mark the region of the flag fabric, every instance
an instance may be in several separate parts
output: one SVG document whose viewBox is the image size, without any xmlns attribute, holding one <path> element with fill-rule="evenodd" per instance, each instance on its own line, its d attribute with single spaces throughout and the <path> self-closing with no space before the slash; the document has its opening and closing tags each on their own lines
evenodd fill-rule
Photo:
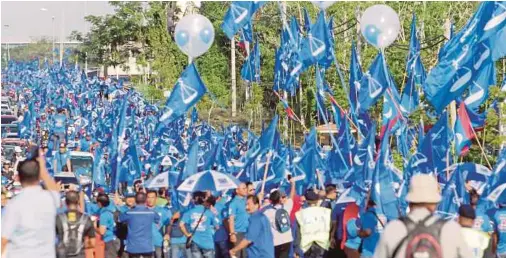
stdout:
<svg viewBox="0 0 506 258">
<path fill-rule="evenodd" d="M 357 107 L 358 95 L 360 88 L 360 84 L 362 76 L 362 69 L 360 65 L 360 63 L 358 59 L 358 55 L 356 49 L 355 42 L 353 42 L 352 45 L 351 50 L 350 73 L 349 83 L 350 89 L 349 93 L 350 95 L 349 100 L 350 98 L 350 104 L 353 111 L 355 112 L 357 111 Z"/>
<path fill-rule="evenodd" d="M 262 6 L 268 2 L 266 1 L 233 1 L 230 6 L 225 15 L 221 27 L 226 36 L 230 39 L 242 28 L 248 23 L 250 22 L 253 16 L 258 9 Z"/>
<path fill-rule="evenodd" d="M 250 82 L 260 82 L 260 53 L 259 44 L 257 41 L 254 45 L 253 50 L 247 58 L 244 63 L 241 70 L 241 76 L 245 81 Z"/>
<path fill-rule="evenodd" d="M 207 89 L 200 77 L 194 63 L 191 63 L 183 72 L 176 83 L 172 91 L 165 104 L 165 107 L 162 114 L 159 119 L 159 126 L 157 130 L 161 130 L 162 127 L 167 125 L 179 117 L 185 114 L 187 110 L 200 100 L 207 91 Z"/>
<path fill-rule="evenodd" d="M 463 156 L 463 155 L 467 154 L 472 143 L 472 140 L 476 137 L 474 133 L 470 119 L 466 109 L 465 103 L 461 103 L 458 109 L 457 114 L 457 119 L 455 123 L 455 130 L 454 128 L 455 135 L 455 139 L 456 151 L 459 156 Z"/>
<path fill-rule="evenodd" d="M 416 32 L 416 17 L 417 16 L 413 15 L 410 38 L 409 51 L 407 59 L 406 69 L 407 79 L 402 96 L 401 103 L 400 107 L 404 113 L 409 114 L 413 112 L 419 104 L 419 92 L 417 88 L 424 84 L 426 74 L 425 69 L 421 60 L 420 53 L 420 44 L 417 37 Z"/>
<path fill-rule="evenodd" d="M 389 77 L 384 57 L 382 52 L 379 52 L 367 72 L 363 74 L 360 83 L 360 90 L 359 88 L 357 107 L 358 105 L 359 112 L 364 112 L 368 110 L 371 106 L 375 104 L 378 98 L 382 95 L 389 84 Z"/>
<path fill-rule="evenodd" d="M 477 73 L 476 77 L 472 80 L 468 95 L 464 101 L 467 108 L 477 111 L 482 103 L 488 98 L 489 86 L 496 84 L 496 71 L 495 62 L 493 62 L 489 59 L 487 63 L 483 65 Z"/>
<path fill-rule="evenodd" d="M 452 101 L 461 95 L 471 84 L 472 79 L 476 77 L 482 66 L 488 62 L 493 61 L 491 51 L 496 46 L 494 41 L 506 25 L 505 15 L 504 2 L 482 2 L 478 10 L 459 33 L 444 46 L 444 56 L 440 59 L 438 64 L 432 69 L 427 78 L 424 85 L 425 96 L 435 109 L 439 113 Z"/>
</svg>

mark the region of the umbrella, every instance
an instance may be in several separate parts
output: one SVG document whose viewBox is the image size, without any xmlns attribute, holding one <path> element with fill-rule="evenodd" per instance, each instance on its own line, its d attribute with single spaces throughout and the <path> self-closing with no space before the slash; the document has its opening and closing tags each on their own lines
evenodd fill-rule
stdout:
<svg viewBox="0 0 506 258">
<path fill-rule="evenodd" d="M 237 188 L 240 183 L 241 182 L 231 175 L 223 173 L 213 170 L 209 170 L 197 173 L 185 179 L 177 189 L 179 191 L 191 192 L 200 191 L 222 191 Z"/>
<path fill-rule="evenodd" d="M 154 177 L 150 179 L 144 184 L 147 189 L 160 188 L 164 187 L 167 188 L 168 188 L 169 184 L 169 172 L 163 172 Z"/>
</svg>

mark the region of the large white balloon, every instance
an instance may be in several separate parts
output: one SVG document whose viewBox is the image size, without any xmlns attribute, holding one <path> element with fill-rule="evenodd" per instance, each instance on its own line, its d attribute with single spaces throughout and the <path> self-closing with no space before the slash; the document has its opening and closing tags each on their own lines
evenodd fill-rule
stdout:
<svg viewBox="0 0 506 258">
<path fill-rule="evenodd" d="M 214 40 L 214 35 L 215 35 L 213 26 L 210 21 L 206 17 L 199 14 L 192 14 L 184 17 L 177 23 L 175 30 L 175 39 L 176 43 L 180 50 L 189 56 L 193 58 L 197 57 L 205 53 L 209 49 L 212 44 Z"/>
<path fill-rule="evenodd" d="M 312 3 L 321 9 L 324 10 L 332 5 L 336 2 L 338 1 L 332 0 L 328 1 L 311 1 Z"/>
<path fill-rule="evenodd" d="M 387 47 L 393 43 L 396 39 L 400 30 L 400 22 L 397 13 L 393 9 L 386 5 L 375 5 L 366 9 L 362 16 L 360 21 L 361 31 L 362 34 L 366 40 L 369 43 L 377 48 L 382 49 Z"/>
</svg>

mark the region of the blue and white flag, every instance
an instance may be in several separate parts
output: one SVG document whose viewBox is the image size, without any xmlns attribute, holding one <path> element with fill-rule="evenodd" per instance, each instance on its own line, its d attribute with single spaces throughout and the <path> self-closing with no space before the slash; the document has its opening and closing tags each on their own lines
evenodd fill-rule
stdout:
<svg viewBox="0 0 506 258">
<path fill-rule="evenodd" d="M 382 95 L 389 84 L 390 80 L 386 65 L 385 59 L 382 52 L 379 52 L 367 72 L 363 74 L 362 78 L 360 82 L 360 86 L 357 105 L 360 111 L 365 112 L 372 106 L 376 103 L 377 99 Z"/>
<path fill-rule="evenodd" d="M 207 89 L 200 77 L 194 63 L 192 63 L 181 74 L 165 104 L 165 107 L 159 120 L 159 127 L 157 131 L 164 127 L 160 125 L 167 125 L 176 119 L 185 114 L 187 110 L 198 102 L 204 95 L 207 91 Z"/>
<path fill-rule="evenodd" d="M 254 46 L 252 51 L 247 58 L 244 63 L 241 70 L 241 76 L 245 81 L 250 82 L 260 82 L 260 51 L 259 44 L 257 41 Z"/>
<path fill-rule="evenodd" d="M 229 39 L 232 39 L 236 33 L 248 23 L 250 22 L 255 12 L 262 6 L 268 2 L 266 1 L 233 1 L 230 6 L 224 17 L 221 27 Z"/>
</svg>

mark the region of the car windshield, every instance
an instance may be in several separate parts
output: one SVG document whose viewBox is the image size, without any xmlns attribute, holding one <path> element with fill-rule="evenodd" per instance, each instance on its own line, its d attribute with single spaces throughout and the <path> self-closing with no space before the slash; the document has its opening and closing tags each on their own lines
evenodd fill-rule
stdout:
<svg viewBox="0 0 506 258">
<path fill-rule="evenodd" d="M 91 176 L 92 171 L 93 161 L 91 157 L 76 156 L 72 156 L 71 159 L 72 172 L 77 173 L 80 175 Z"/>
<path fill-rule="evenodd" d="M 11 160 L 14 153 L 14 150 L 15 146 L 9 145 L 3 145 L 2 148 L 2 154 L 0 154 L 8 160 Z"/>
<path fill-rule="evenodd" d="M 6 125 L 2 124 L 2 130 L 3 132 L 12 133 L 18 133 L 18 125 L 14 124 L 12 124 Z"/>
<path fill-rule="evenodd" d="M 10 124 L 15 121 L 17 121 L 17 118 L 15 117 L 1 117 L 1 124 Z"/>
</svg>

